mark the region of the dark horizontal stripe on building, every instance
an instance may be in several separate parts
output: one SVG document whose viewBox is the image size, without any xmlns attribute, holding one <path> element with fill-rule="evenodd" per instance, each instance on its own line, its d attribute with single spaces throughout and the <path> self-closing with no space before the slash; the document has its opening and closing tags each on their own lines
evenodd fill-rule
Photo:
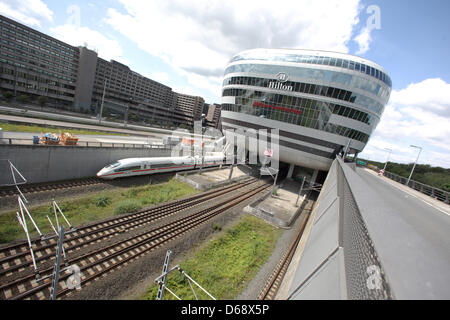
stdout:
<svg viewBox="0 0 450 320">
<path fill-rule="evenodd" d="M 312 154 L 322 157 L 330 159 L 334 159 L 335 157 L 335 153 L 332 153 L 312 148 L 307 146 L 301 145 L 286 141 L 280 139 L 279 141 L 279 145 L 282 146 L 296 150 L 301 151 Z M 230 129 L 234 130 L 237 128 L 229 127 L 223 124 L 222 129 L 225 129 L 223 130 Z M 271 144 L 271 139 L 269 134 L 266 141 Z"/>
<path fill-rule="evenodd" d="M 343 146 L 341 145 L 330 142 L 307 136 L 293 133 L 287 131 L 279 130 L 279 135 L 285 137 L 322 146 L 336 150 L 340 149 Z M 262 129 L 270 130 L 275 128 L 268 127 L 247 122 L 222 117 L 222 123 L 224 124 L 228 123 L 244 127 L 255 129 L 257 130 Z"/>
</svg>

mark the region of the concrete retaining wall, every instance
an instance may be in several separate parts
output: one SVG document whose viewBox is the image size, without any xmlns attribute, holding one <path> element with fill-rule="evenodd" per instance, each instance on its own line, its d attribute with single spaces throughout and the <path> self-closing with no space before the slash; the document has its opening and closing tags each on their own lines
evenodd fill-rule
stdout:
<svg viewBox="0 0 450 320">
<path fill-rule="evenodd" d="M 354 166 L 349 166 L 338 158 L 333 163 L 311 216 L 305 231 L 304 246 L 299 246 L 294 256 L 295 263 L 290 265 L 286 276 L 289 280 L 284 283 L 283 296 L 279 295 L 277 299 L 307 300 L 312 299 L 341 299 L 384 300 L 393 298 L 392 292 L 370 234 L 359 208 L 366 208 L 361 201 L 355 200 L 353 194 L 357 189 L 367 194 L 367 185 L 351 183 L 347 180 L 356 173 L 352 170 Z M 369 282 L 372 268 L 378 268 L 376 290 Z M 378 211 L 374 216 L 379 216 Z"/>
<path fill-rule="evenodd" d="M 107 148 L 95 147 L 66 147 L 44 146 L 34 146 L 2 145 L 0 148 L 0 159 L 9 159 L 13 164 L 22 174 L 27 179 L 28 183 L 32 183 L 63 180 L 95 176 L 98 171 L 106 165 L 120 159 L 135 157 L 155 157 L 170 156 L 170 149 Z M 11 183 L 11 175 L 6 161 L 0 161 L 0 184 Z"/>
</svg>

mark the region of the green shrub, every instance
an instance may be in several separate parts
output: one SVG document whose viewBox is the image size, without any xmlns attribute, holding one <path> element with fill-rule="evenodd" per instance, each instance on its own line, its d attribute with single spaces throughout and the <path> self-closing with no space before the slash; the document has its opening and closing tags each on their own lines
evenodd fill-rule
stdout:
<svg viewBox="0 0 450 320">
<path fill-rule="evenodd" d="M 26 103 L 30 101 L 30 97 L 27 95 L 20 95 L 16 98 L 18 102 L 22 103 Z"/>
<path fill-rule="evenodd" d="M 3 97 L 7 100 L 11 100 L 15 95 L 10 91 L 6 91 L 4 92 L 3 93 Z"/>
<path fill-rule="evenodd" d="M 114 212 L 116 215 L 120 214 L 136 212 L 142 208 L 142 206 L 139 202 L 131 200 L 126 200 L 118 203 L 116 208 L 115 208 Z"/>
<path fill-rule="evenodd" d="M 94 199 L 94 201 L 96 206 L 99 207 L 105 207 L 111 204 L 111 198 L 107 196 L 100 196 Z"/>
<path fill-rule="evenodd" d="M 133 187 L 135 188 L 132 188 L 126 192 L 125 196 L 127 196 L 129 198 L 135 198 L 139 193 L 141 191 L 137 189 L 139 188 Z"/>
</svg>

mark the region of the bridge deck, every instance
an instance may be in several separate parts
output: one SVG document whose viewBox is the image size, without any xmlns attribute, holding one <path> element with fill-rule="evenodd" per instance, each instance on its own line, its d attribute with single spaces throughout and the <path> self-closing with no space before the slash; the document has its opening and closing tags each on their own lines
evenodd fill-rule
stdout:
<svg viewBox="0 0 450 320">
<path fill-rule="evenodd" d="M 357 198 L 356 193 L 365 193 L 364 197 L 371 197 L 370 202 L 379 206 L 372 208 L 360 208 L 362 215 L 366 210 L 366 216 L 370 216 L 370 220 L 366 220 L 366 224 L 379 253 L 397 298 L 402 299 L 450 299 L 450 206 L 386 178 L 377 176 L 364 169 L 357 168 L 356 172 L 366 186 L 364 190 L 352 191 Z"/>
<path fill-rule="evenodd" d="M 330 176 L 323 190 L 324 196 L 319 201 L 316 215 L 305 233 L 308 237 L 304 241 L 304 247 L 298 249 L 285 278 L 278 299 L 344 299 L 365 298 L 426 299 L 450 299 L 450 206 L 362 168 L 353 169 L 341 160 L 336 160 L 336 168 L 330 171 Z M 365 272 L 371 261 L 378 261 L 384 272 L 384 280 L 388 285 L 388 290 L 381 294 L 374 294 L 367 281 L 371 275 Z M 372 260 L 372 251 L 366 248 L 359 249 L 364 243 L 358 230 L 366 230 L 376 257 Z M 355 212 L 364 226 L 355 229 Z M 345 192 L 344 184 L 348 184 L 350 192 Z M 349 201 L 355 201 L 353 207 L 348 205 Z"/>
</svg>

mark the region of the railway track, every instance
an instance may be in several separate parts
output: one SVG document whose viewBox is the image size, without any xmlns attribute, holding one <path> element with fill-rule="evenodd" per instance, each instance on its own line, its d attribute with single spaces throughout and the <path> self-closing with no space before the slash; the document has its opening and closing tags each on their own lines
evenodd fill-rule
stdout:
<svg viewBox="0 0 450 320">
<path fill-rule="evenodd" d="M 139 233 L 121 240 L 114 243 L 68 259 L 67 264 L 72 265 L 77 264 L 82 274 L 81 279 L 81 285 L 83 286 L 103 276 L 149 252 L 158 248 L 170 241 L 206 223 L 216 216 L 236 206 L 244 201 L 269 188 L 268 184 L 256 181 L 248 182 L 244 185 L 251 190 L 245 190 L 231 200 L 226 199 L 211 205 L 204 209 L 200 209 L 188 215 L 156 228 Z M 42 283 L 37 283 L 33 273 L 0 286 L 1 299 L 46 299 L 50 294 L 51 279 L 47 279 Z M 61 274 L 59 281 L 58 299 L 72 292 L 67 286 L 66 281 L 70 274 Z M 53 269 L 51 266 L 41 271 L 42 276 L 50 275 Z"/>
<path fill-rule="evenodd" d="M 201 204 L 244 187 L 255 182 L 255 178 L 250 178 L 220 189 L 177 200 L 133 213 L 110 218 L 105 220 L 80 227 L 73 233 L 66 235 L 65 242 L 66 244 L 65 249 L 67 253 L 113 237 L 168 217 L 187 208 Z M 31 271 L 27 269 L 32 263 L 27 242 L 23 241 L 19 243 L 14 243 L 0 248 L 0 283 L 3 283 L 8 277 L 17 276 L 17 273 Z M 56 249 L 56 239 L 52 239 L 44 241 L 36 237 L 32 242 L 33 249 L 38 267 L 45 265 L 51 261 L 54 257 Z"/>
<path fill-rule="evenodd" d="M 304 217 L 302 221 L 298 232 L 294 240 L 291 245 L 282 258 L 259 295 L 257 299 L 260 300 L 274 300 L 292 259 L 303 234 L 305 227 L 311 213 L 314 202 L 310 200 L 304 209 L 307 213 Z"/>
<path fill-rule="evenodd" d="M 57 190 L 71 188 L 75 187 L 88 186 L 105 183 L 105 181 L 96 177 L 89 177 L 91 178 L 69 180 L 60 182 L 52 183 L 42 183 L 24 184 L 19 186 L 20 190 L 24 194 L 39 192 Z M 18 195 L 18 190 L 14 187 L 0 187 L 0 198 L 4 198 L 16 196 Z"/>
</svg>

